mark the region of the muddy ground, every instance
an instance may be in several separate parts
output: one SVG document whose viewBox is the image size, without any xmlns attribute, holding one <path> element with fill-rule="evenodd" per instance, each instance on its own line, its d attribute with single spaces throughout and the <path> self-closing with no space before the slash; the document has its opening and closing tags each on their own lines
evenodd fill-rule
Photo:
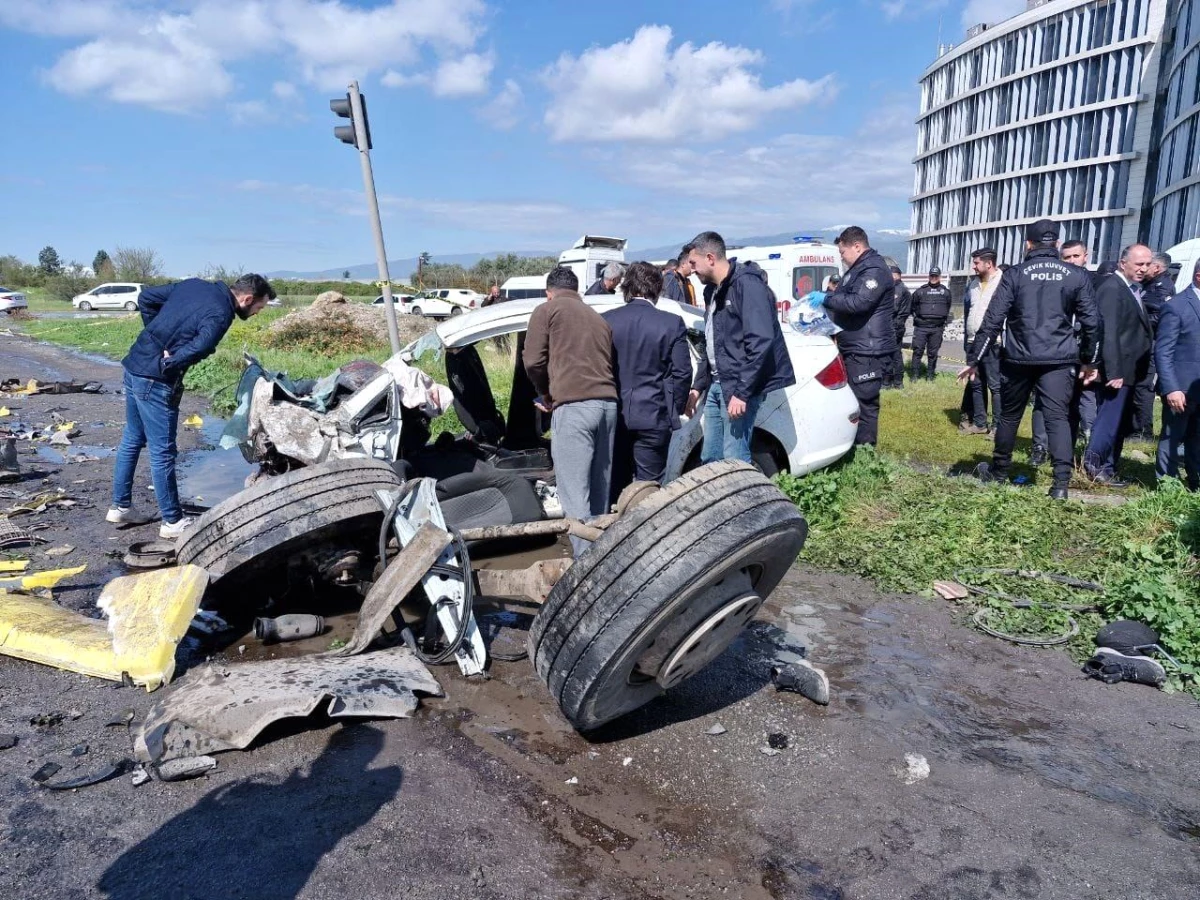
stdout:
<svg viewBox="0 0 1200 900">
<path fill-rule="evenodd" d="M 743 638 L 720 659 L 671 695 L 586 739 L 563 721 L 527 663 L 496 663 L 489 683 L 467 684 L 454 669 L 437 669 L 447 698 L 427 701 L 413 720 L 278 727 L 248 752 L 222 754 L 216 771 L 196 781 L 133 786 L 128 776 L 76 792 L 51 793 L 30 778 L 48 760 L 64 766 L 60 778 L 130 756 L 130 733 L 107 723 L 131 708 L 139 719 L 156 695 L 0 657 L 0 733 L 16 734 L 18 746 L 0 752 L 0 896 L 18 898 L 448 898 L 1042 898 L 1195 898 L 1200 884 L 1200 710 L 1194 701 L 1134 685 L 1105 686 L 1084 678 L 1065 654 L 1014 647 L 973 632 L 947 604 L 880 593 L 864 581 L 797 566 Z M 87 611 L 106 580 L 125 571 L 112 554 L 154 527 L 117 532 L 104 523 L 112 460 L 62 463 L 23 455 L 31 474 L 18 490 L 61 485 L 82 505 L 40 514 L 48 543 L 28 554 L 38 568 L 88 562 L 88 572 L 57 592 L 60 603 Z M 56 409 L 84 430 L 76 445 L 112 449 L 120 437 L 119 368 L 0 335 L 0 377 L 103 379 L 111 393 L 25 398 L 7 403 L 17 416 L 37 422 Z M 242 474 L 234 457 L 198 450 L 213 433 L 184 431 L 183 494 L 216 503 Z M 802 649 L 830 674 L 834 701 L 826 709 L 771 688 L 769 665 Z M 906 784 L 906 753 L 926 758 L 929 776 Z M 153 509 L 147 472 L 139 474 L 137 503 Z M 773 757 L 762 753 L 770 734 L 786 736 L 787 747 Z M 46 559 L 44 547 L 76 546 L 66 558 Z M 35 717 L 60 712 L 61 724 L 34 726 Z"/>
</svg>

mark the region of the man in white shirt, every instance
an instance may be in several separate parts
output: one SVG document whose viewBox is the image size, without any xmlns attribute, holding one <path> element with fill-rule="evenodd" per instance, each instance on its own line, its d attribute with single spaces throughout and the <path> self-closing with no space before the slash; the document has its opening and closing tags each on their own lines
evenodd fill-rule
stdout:
<svg viewBox="0 0 1200 900">
<path fill-rule="evenodd" d="M 965 408 L 969 410 L 970 420 L 960 424 L 960 431 L 966 434 L 989 434 L 998 423 L 1000 411 L 1000 347 L 998 341 L 992 343 L 979 360 L 978 376 L 966 385 Z M 994 249 L 985 246 L 970 254 L 975 277 L 968 283 L 965 299 L 964 346 L 970 347 L 987 311 L 988 305 L 1001 279 L 1002 273 L 997 267 L 997 255 Z M 989 396 L 992 421 L 992 428 L 988 424 Z"/>
</svg>

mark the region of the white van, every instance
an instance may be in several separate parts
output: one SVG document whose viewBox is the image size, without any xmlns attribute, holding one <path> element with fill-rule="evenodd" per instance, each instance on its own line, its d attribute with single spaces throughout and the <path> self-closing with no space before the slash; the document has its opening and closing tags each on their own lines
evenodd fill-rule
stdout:
<svg viewBox="0 0 1200 900">
<path fill-rule="evenodd" d="M 1166 251 L 1172 260 L 1172 273 L 1175 277 L 1175 293 L 1181 292 L 1193 283 L 1193 275 L 1197 259 L 1200 259 L 1200 238 L 1195 238 L 1183 242 L 1172 247 Z M 1174 269 L 1178 264 L 1179 270 Z"/>
<path fill-rule="evenodd" d="M 559 265 L 566 266 L 574 271 L 579 281 L 579 290 L 582 294 L 598 279 L 604 267 L 610 262 L 624 263 L 625 259 L 624 251 L 627 243 L 626 239 L 589 235 L 584 235 L 571 247 L 560 254 Z"/>
<path fill-rule="evenodd" d="M 502 300 L 543 299 L 545 295 L 547 278 L 546 274 L 538 276 L 515 276 L 508 279 L 500 286 Z"/>
<path fill-rule="evenodd" d="M 817 238 L 800 236 L 793 239 L 793 244 L 759 247 L 729 247 L 726 256 L 737 258 L 741 262 L 754 262 L 766 272 L 769 286 L 775 292 L 777 308 L 781 321 L 785 321 L 793 303 L 814 290 L 820 290 L 828 276 L 841 274 L 840 256 L 835 245 L 826 243 Z"/>
</svg>

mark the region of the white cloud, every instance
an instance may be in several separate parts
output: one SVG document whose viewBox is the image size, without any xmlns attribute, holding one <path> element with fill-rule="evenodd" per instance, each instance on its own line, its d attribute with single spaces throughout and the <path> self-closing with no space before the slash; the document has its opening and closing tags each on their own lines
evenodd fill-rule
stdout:
<svg viewBox="0 0 1200 900">
<path fill-rule="evenodd" d="M 523 91 L 516 81 L 508 79 L 501 90 L 482 107 L 477 110 L 478 116 L 497 130 L 510 130 L 517 124 L 520 118 L 524 103 Z"/>
<path fill-rule="evenodd" d="M 0 0 L 0 25 L 30 33 L 84 40 L 62 54 L 45 75 L 53 87 L 73 95 L 99 94 L 113 100 L 176 112 L 192 111 L 229 96 L 234 86 L 231 65 L 274 57 L 301 74 L 304 81 L 324 89 L 344 88 L 348 81 L 398 67 L 418 66 L 429 53 L 444 62 L 426 82 L 443 97 L 484 93 L 494 60 L 470 52 L 483 34 L 487 9 L 483 0 L 374 0 L 369 7 L 340 0 L 77 0 Z M 296 94 L 274 94 L 284 100 Z"/>
<path fill-rule="evenodd" d="M 543 80 L 552 97 L 544 118 L 553 139 L 560 141 L 627 141 L 670 142 L 686 135 L 693 139 L 714 140 L 751 129 L 768 114 L 833 97 L 832 75 L 814 82 L 801 79 L 766 88 L 751 69 L 763 61 L 758 51 L 714 42 L 697 48 L 688 41 L 671 50 L 672 30 L 667 26 L 644 26 L 630 39 L 606 47 L 589 49 L 576 58 L 566 53 L 543 73 Z"/>
<path fill-rule="evenodd" d="M 272 86 L 272 94 L 277 98 L 281 100 L 293 100 L 298 98 L 299 94 L 297 87 L 292 83 L 285 81 L 276 81 Z"/>
<path fill-rule="evenodd" d="M 893 21 L 901 16 L 904 12 L 906 8 L 906 0 L 885 0 L 880 7 L 886 20 Z"/>
<path fill-rule="evenodd" d="M 962 14 L 961 21 L 964 29 L 980 23 L 995 24 L 1018 14 L 1026 9 L 1026 0 L 968 0 Z"/>
<path fill-rule="evenodd" d="M 443 60 L 434 74 L 431 88 L 436 96 L 449 97 L 474 96 L 487 92 L 490 74 L 494 66 L 494 59 L 491 55 L 467 54 L 458 58 Z"/>
</svg>

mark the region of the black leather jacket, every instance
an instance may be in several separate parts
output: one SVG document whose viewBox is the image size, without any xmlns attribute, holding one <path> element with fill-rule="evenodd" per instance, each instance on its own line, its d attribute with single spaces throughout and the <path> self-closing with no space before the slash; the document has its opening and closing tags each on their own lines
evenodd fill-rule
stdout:
<svg viewBox="0 0 1200 900">
<path fill-rule="evenodd" d="M 873 249 L 868 249 L 844 275 L 836 291 L 826 296 L 824 305 L 834 323 L 844 330 L 835 337 L 841 353 L 882 356 L 893 354 L 897 348 L 896 335 L 893 323 L 894 283 L 890 269 L 880 254 Z"/>
</svg>

